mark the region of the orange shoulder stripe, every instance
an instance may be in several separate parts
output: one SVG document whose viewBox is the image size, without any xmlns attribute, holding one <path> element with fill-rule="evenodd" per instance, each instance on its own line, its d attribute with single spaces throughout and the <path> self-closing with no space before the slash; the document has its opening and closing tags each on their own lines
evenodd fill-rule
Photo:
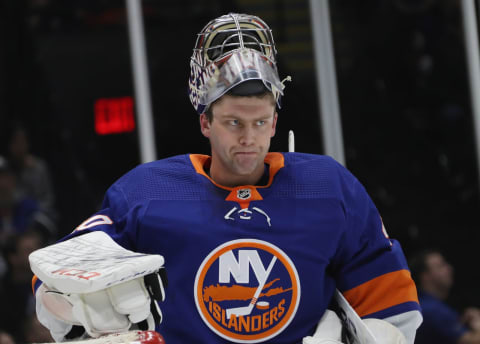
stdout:
<svg viewBox="0 0 480 344">
<path fill-rule="evenodd" d="M 35 274 L 32 279 L 32 293 L 35 294 L 35 283 L 37 282 L 38 278 Z"/>
<path fill-rule="evenodd" d="M 415 285 L 408 270 L 400 270 L 391 272 L 375 278 L 356 287 L 342 293 L 348 301 L 361 317 L 407 302 L 418 302 L 417 290 Z"/>
</svg>

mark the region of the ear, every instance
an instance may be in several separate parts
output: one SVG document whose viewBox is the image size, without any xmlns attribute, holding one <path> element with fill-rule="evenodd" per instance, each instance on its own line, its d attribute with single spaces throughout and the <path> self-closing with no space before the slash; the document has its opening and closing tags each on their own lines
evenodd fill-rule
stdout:
<svg viewBox="0 0 480 344">
<path fill-rule="evenodd" d="M 276 126 L 278 117 L 278 113 L 276 111 L 273 118 L 272 128 L 271 137 L 273 137 L 275 135 L 276 131 Z"/>
<path fill-rule="evenodd" d="M 204 136 L 208 138 L 210 137 L 210 123 L 205 113 L 202 113 L 199 118 L 201 131 Z"/>
</svg>

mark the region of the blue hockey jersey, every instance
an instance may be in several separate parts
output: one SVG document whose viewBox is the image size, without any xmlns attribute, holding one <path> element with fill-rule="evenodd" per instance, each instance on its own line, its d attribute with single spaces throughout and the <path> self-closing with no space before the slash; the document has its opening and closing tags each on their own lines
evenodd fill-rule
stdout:
<svg viewBox="0 0 480 344">
<path fill-rule="evenodd" d="M 164 255 L 169 282 L 166 301 L 160 304 L 164 319 L 158 329 L 168 344 L 193 343 L 301 343 L 303 337 L 311 334 L 329 304 L 336 287 L 341 291 L 360 316 L 383 318 L 413 310 L 419 310 L 417 294 L 399 243 L 388 237 L 376 208 L 359 181 L 330 157 L 297 153 L 269 153 L 265 160 L 268 182 L 261 186 L 248 185 L 231 188 L 216 184 L 205 171 L 211 158 L 203 155 L 182 155 L 141 165 L 120 178 L 107 191 L 101 211 L 80 225 L 70 236 L 94 230 L 107 232 L 118 243 L 129 250 Z"/>
</svg>

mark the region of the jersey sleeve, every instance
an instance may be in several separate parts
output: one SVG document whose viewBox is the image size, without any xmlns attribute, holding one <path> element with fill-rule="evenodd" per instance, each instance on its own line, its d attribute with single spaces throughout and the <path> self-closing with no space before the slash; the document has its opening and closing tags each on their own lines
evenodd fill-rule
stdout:
<svg viewBox="0 0 480 344">
<path fill-rule="evenodd" d="M 389 238 L 376 207 L 364 188 L 356 178 L 342 167 L 339 172 L 342 177 L 341 185 L 345 218 L 341 243 L 332 264 L 334 276 L 337 282 L 337 287 L 361 317 L 387 318 L 412 311 L 420 311 L 416 288 L 409 271 L 406 260 L 399 242 Z"/>
<path fill-rule="evenodd" d="M 124 194 L 122 186 L 117 183 L 111 186 L 106 193 L 100 210 L 95 214 L 85 220 L 71 233 L 61 240 L 67 240 L 73 237 L 94 231 L 102 231 L 106 233 L 116 242 L 121 246 L 134 252 L 136 248 L 135 232 L 137 228 L 139 215 L 142 208 L 141 204 L 130 204 Z"/>
</svg>

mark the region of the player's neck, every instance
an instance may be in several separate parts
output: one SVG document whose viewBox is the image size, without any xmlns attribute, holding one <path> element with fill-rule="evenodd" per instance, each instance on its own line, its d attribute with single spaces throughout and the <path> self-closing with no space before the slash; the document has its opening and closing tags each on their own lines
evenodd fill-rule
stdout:
<svg viewBox="0 0 480 344">
<path fill-rule="evenodd" d="M 268 165 L 263 164 L 252 173 L 247 175 L 241 175 L 230 173 L 223 169 L 216 167 L 213 163 L 209 168 L 205 168 L 205 171 L 215 183 L 228 187 L 235 187 L 245 185 L 266 185 L 268 182 L 268 177 L 269 173 L 268 169 Z"/>
</svg>

